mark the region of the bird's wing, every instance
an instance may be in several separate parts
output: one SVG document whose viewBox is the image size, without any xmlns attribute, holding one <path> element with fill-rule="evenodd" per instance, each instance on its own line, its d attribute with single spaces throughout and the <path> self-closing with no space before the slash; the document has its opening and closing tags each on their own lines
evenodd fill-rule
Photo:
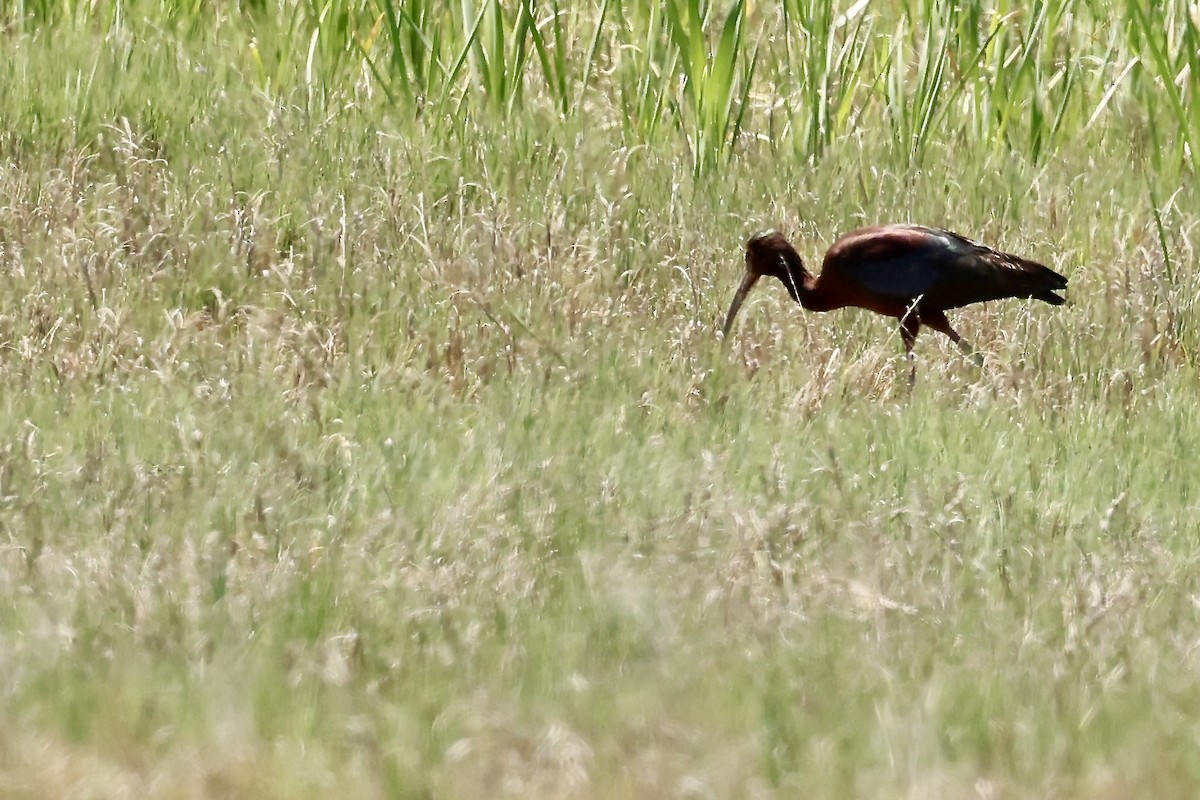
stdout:
<svg viewBox="0 0 1200 800">
<path fill-rule="evenodd" d="M 877 297 L 915 302 L 928 309 L 951 309 L 972 303 L 1008 297 L 1032 297 L 1060 305 L 1064 299 L 1053 293 L 1067 286 L 1065 277 L 1037 262 L 993 249 L 949 231 L 908 225 L 891 225 L 852 233 L 835 244 L 826 259 L 841 275 Z"/>
<path fill-rule="evenodd" d="M 832 267 L 869 291 L 881 296 L 914 299 L 937 289 L 939 284 L 955 278 L 955 274 L 976 260 L 978 252 L 988 249 L 951 232 L 917 226 L 892 225 L 857 231 L 838 241 L 827 255 L 825 268 Z"/>
</svg>

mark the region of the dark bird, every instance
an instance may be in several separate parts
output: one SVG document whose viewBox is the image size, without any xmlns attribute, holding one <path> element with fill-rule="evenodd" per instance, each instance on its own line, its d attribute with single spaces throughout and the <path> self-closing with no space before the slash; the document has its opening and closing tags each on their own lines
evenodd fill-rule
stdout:
<svg viewBox="0 0 1200 800">
<path fill-rule="evenodd" d="M 1055 292 L 1067 288 L 1067 278 L 1041 264 L 990 248 L 949 231 L 914 225 L 894 224 L 859 229 L 840 238 L 826 253 L 821 274 L 815 277 L 808 272 L 800 256 L 781 233 L 771 230 L 756 235 L 748 240 L 745 257 L 746 273 L 734 297 L 724 322 L 723 335 L 728 338 L 737 313 L 750 290 L 762 276 L 778 277 L 794 300 L 807 310 L 821 312 L 846 307 L 859 307 L 897 319 L 910 368 L 910 384 L 915 381 L 914 341 L 922 325 L 947 335 L 963 352 L 981 362 L 972 349 L 951 326 L 944 311 L 974 303 L 1005 298 L 1033 298 L 1058 306 L 1066 301 Z"/>
</svg>

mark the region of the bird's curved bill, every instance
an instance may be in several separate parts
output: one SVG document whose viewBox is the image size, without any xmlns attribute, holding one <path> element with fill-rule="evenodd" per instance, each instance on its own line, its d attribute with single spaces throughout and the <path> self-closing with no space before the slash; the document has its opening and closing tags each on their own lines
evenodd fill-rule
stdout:
<svg viewBox="0 0 1200 800">
<path fill-rule="evenodd" d="M 748 269 L 739 286 L 728 311 L 722 330 L 724 339 L 728 339 L 731 330 L 736 316 L 748 293 L 761 276 Z"/>
</svg>

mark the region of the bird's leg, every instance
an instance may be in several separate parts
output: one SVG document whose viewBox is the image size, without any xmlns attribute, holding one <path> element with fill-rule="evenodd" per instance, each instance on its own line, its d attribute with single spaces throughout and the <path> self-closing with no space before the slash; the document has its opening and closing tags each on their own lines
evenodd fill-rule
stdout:
<svg viewBox="0 0 1200 800">
<path fill-rule="evenodd" d="M 915 355 L 913 349 L 916 337 L 919 331 L 921 323 L 913 309 L 900 319 L 900 332 L 904 343 L 907 361 L 910 367 L 909 385 L 910 392 L 915 385 L 916 373 Z"/>
<path fill-rule="evenodd" d="M 922 317 L 922 322 L 929 327 L 944 334 L 977 366 L 983 367 L 983 357 L 965 340 L 953 329 L 943 311 L 934 312 L 926 312 Z"/>
</svg>

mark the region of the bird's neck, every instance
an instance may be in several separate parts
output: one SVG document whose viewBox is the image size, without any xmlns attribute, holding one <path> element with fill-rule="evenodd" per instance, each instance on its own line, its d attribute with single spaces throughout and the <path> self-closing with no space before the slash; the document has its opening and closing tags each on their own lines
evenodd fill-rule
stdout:
<svg viewBox="0 0 1200 800">
<path fill-rule="evenodd" d="M 781 279 L 792 298 L 804 308 L 811 311 L 825 311 L 835 307 L 818 280 L 807 269 L 801 257 L 789 244 L 780 254 L 782 270 Z"/>
<path fill-rule="evenodd" d="M 805 310 L 817 312 L 827 311 L 837 307 L 834 299 L 828 296 L 817 279 L 805 270 L 795 277 L 799 278 L 794 286 L 788 285 L 788 290 L 793 297 Z"/>
</svg>

